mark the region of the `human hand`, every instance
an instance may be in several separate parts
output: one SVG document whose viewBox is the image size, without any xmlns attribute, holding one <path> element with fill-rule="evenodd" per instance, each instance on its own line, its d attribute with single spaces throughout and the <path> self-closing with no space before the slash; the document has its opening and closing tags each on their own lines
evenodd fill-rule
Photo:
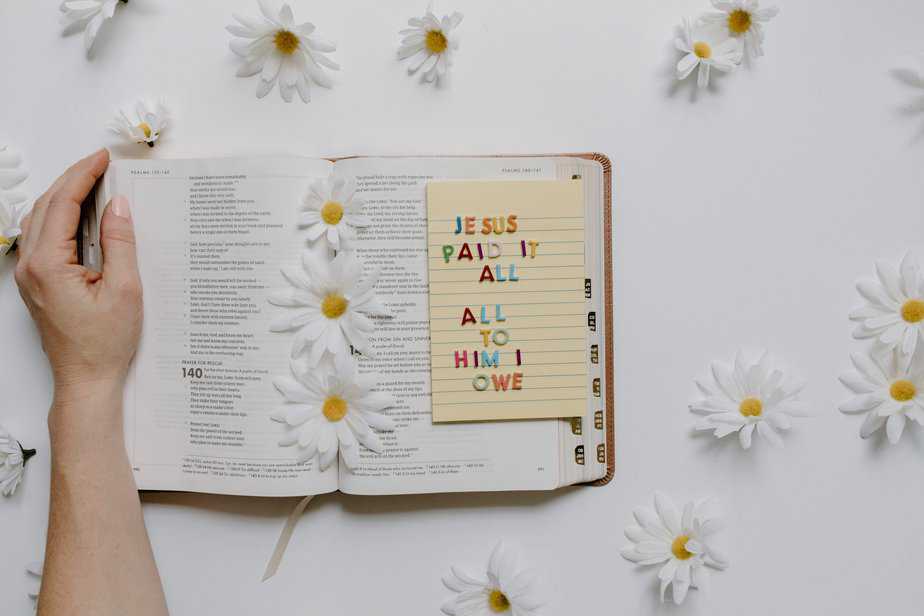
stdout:
<svg viewBox="0 0 924 616">
<path fill-rule="evenodd" d="M 129 365 L 137 347 L 142 323 L 142 290 L 136 262 L 135 239 L 128 201 L 116 196 L 108 206 L 101 220 L 100 239 L 104 257 L 103 273 L 94 272 L 78 264 L 75 237 L 79 224 L 81 204 L 109 165 L 109 151 L 101 150 L 71 166 L 36 202 L 32 211 L 23 221 L 15 276 L 20 292 L 36 324 L 54 376 L 56 401 L 92 397 L 100 392 L 120 396 Z"/>
</svg>

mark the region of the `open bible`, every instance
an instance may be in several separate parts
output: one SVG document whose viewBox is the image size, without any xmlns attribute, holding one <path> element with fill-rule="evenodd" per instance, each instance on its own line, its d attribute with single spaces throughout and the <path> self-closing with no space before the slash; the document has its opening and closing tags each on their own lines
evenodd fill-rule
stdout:
<svg viewBox="0 0 924 616">
<path fill-rule="evenodd" d="M 115 195 L 128 198 L 135 226 L 145 312 L 141 343 L 130 372 L 124 402 L 126 444 L 138 489 L 202 492 L 259 496 L 297 496 L 335 491 L 364 494 L 521 490 L 545 490 L 573 484 L 605 483 L 613 474 L 613 415 L 610 224 L 611 214 L 610 163 L 602 154 L 493 157 L 356 157 L 334 160 L 293 157 L 189 160 L 123 160 L 113 162 L 86 205 L 78 242 L 83 264 L 101 269 L 103 257 L 99 248 L 99 221 L 106 203 Z M 582 280 L 580 315 L 587 341 L 576 353 L 586 394 L 576 417 L 545 419 L 435 423 L 431 403 L 432 390 L 428 266 L 434 248 L 428 247 L 427 188 L 438 180 L 564 180 L 580 181 L 583 204 L 581 251 L 567 267 Z M 356 356 L 359 372 L 378 374 L 380 388 L 394 397 L 397 404 L 385 411 L 397 428 L 382 434 L 383 452 L 363 450 L 353 470 L 336 462 L 322 472 L 316 459 L 298 463 L 292 450 L 279 447 L 280 429 L 269 417 L 281 402 L 272 378 L 288 373 L 291 340 L 268 327 L 277 312 L 267 299 L 283 282 L 279 267 L 296 259 L 307 243 L 297 224 L 299 206 L 312 180 L 333 175 L 352 178 L 372 224 L 359 230 L 354 249 L 365 266 L 381 269 L 375 291 L 393 315 L 378 322 L 372 340 L 375 356 Z"/>
</svg>

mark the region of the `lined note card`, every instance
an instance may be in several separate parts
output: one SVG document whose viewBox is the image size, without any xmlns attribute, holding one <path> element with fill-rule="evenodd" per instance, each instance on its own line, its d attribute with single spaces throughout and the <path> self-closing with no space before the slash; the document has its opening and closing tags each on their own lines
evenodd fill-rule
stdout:
<svg viewBox="0 0 924 616">
<path fill-rule="evenodd" d="M 580 416 L 586 412 L 587 378 L 586 362 L 584 213 L 582 186 L 580 180 L 543 180 L 535 181 L 446 181 L 429 183 L 427 191 L 428 215 L 428 246 L 433 422 L 564 417 Z"/>
</svg>

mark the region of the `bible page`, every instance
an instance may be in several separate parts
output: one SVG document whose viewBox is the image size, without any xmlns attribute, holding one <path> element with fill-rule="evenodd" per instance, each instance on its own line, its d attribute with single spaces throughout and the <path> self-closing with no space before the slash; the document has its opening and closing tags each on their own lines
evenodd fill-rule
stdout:
<svg viewBox="0 0 924 616">
<path fill-rule="evenodd" d="M 360 371 L 378 373 L 381 389 L 394 395 L 398 404 L 385 412 L 398 424 L 394 432 L 381 434 L 386 449 L 382 455 L 362 450 L 360 466 L 352 471 L 341 466 L 340 490 L 351 493 L 374 494 L 553 489 L 559 485 L 560 429 L 565 423 L 559 420 L 543 420 L 433 424 L 431 412 L 427 229 L 426 184 L 433 179 L 540 179 L 556 177 L 555 160 L 542 158 L 359 158 L 337 161 L 335 174 L 356 179 L 357 193 L 366 200 L 364 212 L 374 223 L 359 233 L 356 252 L 366 268 L 381 267 L 381 275 L 375 291 L 395 316 L 377 319 L 373 340 L 374 357 L 357 357 Z"/>
<path fill-rule="evenodd" d="M 269 415 L 284 402 L 272 384 L 273 377 L 289 374 L 291 335 L 269 332 L 269 324 L 279 311 L 267 302 L 268 294 L 284 285 L 279 269 L 283 263 L 296 261 L 307 244 L 295 221 L 310 181 L 328 176 L 333 165 L 329 161 L 292 158 L 242 160 L 117 161 L 109 168 L 101 201 L 121 194 L 129 200 L 136 231 L 139 268 L 144 288 L 144 323 L 141 343 L 130 373 L 125 402 L 125 433 L 130 460 L 139 489 L 188 491 L 282 497 L 337 490 L 337 464 L 320 473 L 316 459 L 301 465 L 295 463 L 295 451 L 277 446 L 283 430 Z"/>
</svg>

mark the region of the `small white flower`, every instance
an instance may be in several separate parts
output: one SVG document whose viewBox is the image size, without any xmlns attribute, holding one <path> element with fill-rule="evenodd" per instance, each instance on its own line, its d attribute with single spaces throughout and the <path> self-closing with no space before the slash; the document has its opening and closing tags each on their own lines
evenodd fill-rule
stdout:
<svg viewBox="0 0 924 616">
<path fill-rule="evenodd" d="M 124 111 L 120 110 L 114 122 L 108 126 L 111 131 L 123 137 L 132 143 L 145 144 L 152 148 L 161 136 L 163 131 L 169 125 L 169 113 L 162 100 L 152 107 L 142 100 L 136 104 L 134 118 L 130 118 Z"/>
<path fill-rule="evenodd" d="M 867 439 L 885 425 L 888 439 L 893 445 L 899 441 L 909 417 L 924 425 L 924 349 L 919 348 L 908 362 L 897 348 L 882 355 L 871 355 L 863 353 L 852 353 L 851 359 L 855 369 L 841 375 L 840 381 L 856 395 L 838 407 L 841 412 L 849 414 L 866 414 L 866 418 L 860 429 L 860 436 Z"/>
<path fill-rule="evenodd" d="M 22 479 L 26 463 L 37 452 L 33 449 L 24 449 L 16 439 L 0 426 L 0 492 L 5 496 L 10 496 L 14 493 Z"/>
<path fill-rule="evenodd" d="M 18 153 L 6 146 L 0 146 L 0 256 L 8 253 L 15 247 L 16 241 L 21 233 L 21 223 L 29 208 L 28 196 L 19 189 L 28 176 L 28 171 L 22 166 L 22 158 Z"/>
<path fill-rule="evenodd" d="M 808 417 L 806 406 L 796 398 L 805 385 L 800 382 L 785 382 L 783 372 L 773 367 L 771 357 L 765 352 L 754 363 L 747 363 L 742 354 L 737 352 L 733 367 L 716 361 L 711 364 L 713 384 L 707 385 L 697 380 L 696 385 L 703 397 L 690 406 L 690 411 L 705 416 L 694 425 L 697 430 L 711 431 L 718 439 L 737 432 L 741 446 L 745 449 L 750 448 L 754 429 L 773 446 L 782 446 L 782 439 L 777 430 L 786 431 L 792 427 L 792 417 Z"/>
<path fill-rule="evenodd" d="M 30 590 L 28 591 L 28 595 L 33 603 L 34 612 L 37 612 L 39 594 L 40 592 L 44 563 L 41 561 L 35 561 L 28 564 L 26 568 L 26 572 L 30 579 Z"/>
<path fill-rule="evenodd" d="M 336 50 L 336 45 L 314 36 L 315 26 L 309 22 L 296 25 L 291 7 L 284 3 L 280 11 L 274 11 L 268 0 L 257 0 L 263 17 L 252 18 L 234 14 L 233 18 L 240 23 L 226 27 L 235 38 L 230 44 L 232 51 L 245 60 L 237 72 L 238 77 L 247 77 L 260 74 L 256 97 L 262 98 L 270 92 L 278 81 L 281 96 L 287 102 L 292 102 L 296 90 L 304 103 L 310 101 L 310 82 L 330 88 L 332 83 L 322 67 L 338 71 L 340 66 L 325 55 Z"/>
<path fill-rule="evenodd" d="M 712 0 L 713 7 L 720 12 L 710 12 L 703 16 L 704 22 L 718 24 L 726 28 L 729 36 L 742 40 L 744 53 L 752 60 L 763 55 L 764 25 L 777 15 L 779 11 L 778 7 L 759 8 L 759 0 Z"/>
<path fill-rule="evenodd" d="M 304 200 L 303 211 L 299 218 L 299 225 L 307 228 L 308 239 L 312 241 L 324 236 L 329 245 L 335 250 L 348 247 L 355 238 L 354 228 L 368 227 L 372 223 L 362 212 L 364 202 L 362 198 L 355 195 L 355 182 L 332 177 L 317 180 L 310 185 L 309 191 Z"/>
<path fill-rule="evenodd" d="M 88 57 L 91 52 L 97 36 L 103 23 L 112 18 L 119 2 L 127 4 L 129 0 L 63 0 L 59 8 L 62 14 L 61 22 L 64 27 L 64 35 L 83 30 L 85 51 Z"/>
<path fill-rule="evenodd" d="M 852 335 L 858 339 L 875 338 L 880 345 L 889 350 L 899 347 L 907 357 L 914 353 L 924 332 L 924 282 L 917 264 L 910 254 L 905 253 L 898 268 L 881 260 L 876 263 L 877 280 L 861 280 L 855 287 L 868 304 L 850 313 L 850 319 L 859 323 Z"/>
<path fill-rule="evenodd" d="M 539 597 L 535 572 L 519 567 L 517 553 L 500 542 L 496 545 L 489 559 L 484 577 L 470 575 L 454 566 L 450 568 L 451 574 L 442 579 L 446 587 L 457 594 L 442 606 L 442 611 L 449 616 L 490 616 L 496 614 L 508 614 L 512 616 L 534 616 L 543 604 Z"/>
<path fill-rule="evenodd" d="M 320 469 L 326 470 L 336 458 L 339 451 L 347 467 L 352 469 L 359 465 L 360 460 L 358 443 L 377 453 L 383 452 L 383 444 L 373 429 L 385 431 L 395 430 L 392 419 L 382 414 L 382 410 L 394 405 L 394 398 L 389 394 L 374 391 L 378 383 L 373 375 L 359 375 L 354 366 L 338 375 L 327 362 L 314 371 L 301 369 L 292 363 L 292 377 L 277 377 L 273 384 L 286 400 L 286 404 L 272 415 L 272 419 L 286 425 L 288 429 L 279 446 L 297 446 L 299 464 L 319 455 Z"/>
<path fill-rule="evenodd" d="M 689 19 L 684 19 L 681 36 L 675 39 L 675 47 L 686 54 L 678 63 L 676 69 L 676 76 L 678 80 L 685 80 L 698 66 L 698 87 L 703 88 L 708 86 L 711 68 L 726 72 L 734 71 L 741 62 L 741 46 L 735 38 L 729 38 L 722 40 L 698 25 L 694 26 L 693 22 Z"/>
<path fill-rule="evenodd" d="M 452 63 L 454 54 L 459 45 L 458 34 L 454 32 L 463 19 L 463 14 L 456 12 L 438 19 L 429 7 L 423 17 L 409 19 L 407 24 L 411 27 L 398 32 L 403 36 L 398 53 L 398 60 L 410 59 L 408 69 L 409 75 L 421 70 L 424 81 L 429 82 L 437 81 L 446 75 Z"/>
<path fill-rule="evenodd" d="M 625 528 L 625 535 L 633 543 L 622 548 L 621 555 L 628 560 L 640 565 L 647 566 L 664 563 L 659 572 L 661 601 L 664 601 L 666 589 L 671 585 L 674 604 L 682 604 L 690 587 L 703 589 L 708 582 L 708 566 L 720 570 L 728 567 L 728 561 L 710 542 L 713 534 L 723 526 L 720 517 L 706 515 L 708 501 L 687 502 L 681 512 L 667 495 L 656 491 L 654 501 L 656 508 L 638 507 L 633 512 L 636 523 Z"/>
<path fill-rule="evenodd" d="M 352 251 L 342 251 L 329 263 L 306 250 L 302 256 L 302 267 L 284 267 L 281 273 L 292 286 L 269 296 L 270 303 L 290 309 L 287 314 L 273 321 L 269 328 L 275 332 L 296 331 L 292 348 L 292 358 L 296 357 L 310 346 L 308 361 L 310 367 L 317 366 L 327 351 L 340 363 L 351 356 L 350 345 L 363 355 L 372 356 L 369 336 L 376 326 L 368 316 L 388 316 L 388 312 L 378 299 L 374 290 L 379 271 L 364 276 L 363 268 Z"/>
</svg>

